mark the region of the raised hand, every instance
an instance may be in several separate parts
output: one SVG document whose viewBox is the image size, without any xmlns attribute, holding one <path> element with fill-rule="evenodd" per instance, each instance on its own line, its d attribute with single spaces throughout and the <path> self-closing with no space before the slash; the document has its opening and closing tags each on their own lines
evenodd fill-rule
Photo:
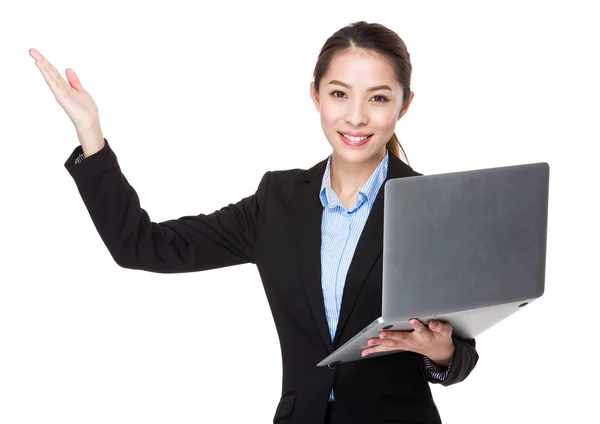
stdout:
<svg viewBox="0 0 600 424">
<path fill-rule="evenodd" d="M 83 87 L 74 70 L 67 68 L 65 73 L 67 78 L 67 82 L 51 63 L 38 51 L 33 47 L 29 51 L 30 56 L 34 58 L 36 65 L 44 77 L 56 100 L 67 114 L 74 125 L 78 134 L 86 156 L 93 153 L 103 147 L 104 141 L 100 127 L 98 108 L 91 96 Z"/>
</svg>

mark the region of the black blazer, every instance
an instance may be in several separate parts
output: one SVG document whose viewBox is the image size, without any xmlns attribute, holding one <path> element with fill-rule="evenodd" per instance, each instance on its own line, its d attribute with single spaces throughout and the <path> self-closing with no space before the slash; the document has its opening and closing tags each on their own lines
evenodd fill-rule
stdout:
<svg viewBox="0 0 600 424">
<path fill-rule="evenodd" d="M 338 409 L 347 414 L 347 423 L 407 422 L 414 423 L 441 423 L 423 367 L 421 354 L 404 352 L 340 364 L 334 367 L 316 367 L 317 363 L 381 315 L 382 254 L 384 185 L 379 191 L 359 241 L 346 279 L 339 321 L 333 343 L 329 334 L 322 294 L 320 260 L 322 206 L 319 199 L 319 191 L 326 164 L 326 159 L 307 170 L 297 169 L 265 172 L 254 194 L 214 212 L 154 223 L 140 206 L 139 198 L 121 171 L 115 154 L 105 138 L 105 147 L 79 164 L 74 164 L 74 159 L 83 152 L 81 146 L 76 147 L 64 165 L 73 178 L 100 236 L 117 264 L 122 267 L 161 273 L 176 273 L 201 271 L 245 263 L 257 264 L 280 340 L 283 370 L 282 392 L 273 423 L 308 424 L 324 422 L 329 395 L 333 386 Z M 464 380 L 475 366 L 478 359 L 474 340 L 455 340 L 456 349 L 448 377 L 442 384 L 447 386 Z M 390 153 L 387 179 L 421 175 Z"/>
</svg>

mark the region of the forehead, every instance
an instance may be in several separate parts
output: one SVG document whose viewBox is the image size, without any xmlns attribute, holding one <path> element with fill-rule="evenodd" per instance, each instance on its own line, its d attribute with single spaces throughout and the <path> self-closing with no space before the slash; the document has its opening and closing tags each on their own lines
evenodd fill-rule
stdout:
<svg viewBox="0 0 600 424">
<path fill-rule="evenodd" d="M 327 83 L 333 79 L 340 80 L 351 85 L 355 90 L 380 84 L 387 84 L 391 86 L 401 87 L 397 81 L 393 66 L 389 59 L 375 52 L 362 49 L 348 49 L 344 51 L 336 53 L 332 59 L 328 70 L 324 77 L 324 82 Z"/>
</svg>

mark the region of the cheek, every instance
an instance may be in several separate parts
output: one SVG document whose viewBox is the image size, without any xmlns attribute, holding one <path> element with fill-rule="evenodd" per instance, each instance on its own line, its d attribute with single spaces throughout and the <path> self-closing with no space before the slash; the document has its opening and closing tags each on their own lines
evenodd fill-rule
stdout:
<svg viewBox="0 0 600 424">
<path fill-rule="evenodd" d="M 396 123 L 395 114 L 389 111 L 385 111 L 381 110 L 383 111 L 378 111 L 373 113 L 370 118 L 370 122 L 372 127 L 381 131 L 387 131 L 394 127 Z"/>
<path fill-rule="evenodd" d="M 338 125 L 341 123 L 343 126 L 347 113 L 347 107 L 345 103 L 340 101 L 335 101 L 329 98 L 323 98 L 321 104 L 320 115 L 321 113 L 321 121 L 325 124 L 334 125 Z"/>
<path fill-rule="evenodd" d="M 324 127 L 329 127 L 333 125 L 337 125 L 341 121 L 343 121 L 343 112 L 338 108 L 328 107 L 330 108 L 322 108 L 321 113 L 321 122 Z"/>
</svg>

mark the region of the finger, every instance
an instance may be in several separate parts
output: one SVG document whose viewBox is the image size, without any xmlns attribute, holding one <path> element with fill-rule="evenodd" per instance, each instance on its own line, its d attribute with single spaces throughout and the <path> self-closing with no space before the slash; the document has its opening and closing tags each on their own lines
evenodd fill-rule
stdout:
<svg viewBox="0 0 600 424">
<path fill-rule="evenodd" d="M 50 88 L 52 92 L 56 95 L 60 89 L 59 84 L 55 77 L 52 73 L 48 68 L 46 64 L 43 60 L 36 60 L 35 64 L 43 75 L 46 82 Z"/>
<path fill-rule="evenodd" d="M 55 96 L 56 96 L 59 90 L 59 86 L 56 80 L 55 79 L 47 69 L 44 64 L 40 61 L 36 61 L 35 64 L 38 68 L 42 74 L 47 84 Z"/>
<path fill-rule="evenodd" d="M 446 337 L 451 336 L 452 332 L 452 326 L 448 323 L 444 323 L 439 321 L 433 320 L 429 322 L 429 328 L 433 331 L 441 335 L 446 336 Z"/>
<path fill-rule="evenodd" d="M 445 336 L 447 337 L 451 337 L 453 332 L 453 330 L 451 324 L 447 323 L 441 323 L 441 328 L 440 333 Z"/>
<path fill-rule="evenodd" d="M 63 78 L 60 74 L 56 69 L 40 52 L 35 49 L 31 49 L 30 52 L 33 57 L 44 64 L 54 77 Z"/>
<path fill-rule="evenodd" d="M 78 91 L 85 91 L 78 77 L 73 69 L 69 68 L 67 68 L 65 73 L 66 73 L 68 81 L 69 81 L 70 85 Z"/>
<path fill-rule="evenodd" d="M 363 348 L 366 349 L 373 348 L 379 346 L 383 346 L 401 348 L 405 349 L 406 347 L 405 343 L 400 342 L 393 339 L 379 339 L 375 337 L 369 339 L 367 342 L 367 346 Z"/>
<path fill-rule="evenodd" d="M 387 331 L 380 333 L 379 339 L 374 339 L 376 345 L 396 347 L 406 349 L 414 343 L 412 341 L 415 336 L 415 332 L 397 331 Z"/>
<path fill-rule="evenodd" d="M 363 357 L 373 353 L 380 352 L 396 350 L 403 350 L 399 348 L 391 346 L 386 346 L 378 345 L 378 346 L 367 348 L 362 350 L 361 356 Z"/>
<path fill-rule="evenodd" d="M 414 329 L 416 333 L 420 334 L 424 334 L 428 331 L 427 327 L 417 319 L 413 319 L 409 320 L 409 322 Z"/>
<path fill-rule="evenodd" d="M 50 74 L 54 79 L 59 87 L 66 88 L 67 83 L 63 77 L 55 67 L 48 61 L 44 59 L 44 61 L 43 62 Z"/>
<path fill-rule="evenodd" d="M 392 339 L 399 338 L 397 332 L 391 331 L 381 331 L 379 335 L 379 338 L 380 340 L 385 339 Z"/>
<path fill-rule="evenodd" d="M 34 48 L 30 48 L 29 51 L 30 56 L 37 60 L 41 60 L 43 57 L 41 54 L 38 50 Z"/>
<path fill-rule="evenodd" d="M 403 341 L 399 341 L 394 339 L 379 339 L 381 340 L 376 340 L 372 342 L 373 347 L 374 346 L 386 346 L 390 347 L 407 348 L 408 344 Z"/>
<path fill-rule="evenodd" d="M 42 73 L 47 83 L 52 91 L 56 95 L 60 94 L 62 89 L 65 93 L 67 88 L 67 84 L 64 79 L 52 64 L 38 51 L 34 49 L 31 49 L 30 53 L 36 60 L 36 64 Z"/>
<path fill-rule="evenodd" d="M 410 331 L 398 330 L 396 331 L 384 331 L 380 332 L 379 337 L 379 339 L 390 339 L 400 341 L 404 341 L 413 336 L 414 331 Z"/>
</svg>

